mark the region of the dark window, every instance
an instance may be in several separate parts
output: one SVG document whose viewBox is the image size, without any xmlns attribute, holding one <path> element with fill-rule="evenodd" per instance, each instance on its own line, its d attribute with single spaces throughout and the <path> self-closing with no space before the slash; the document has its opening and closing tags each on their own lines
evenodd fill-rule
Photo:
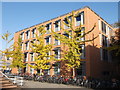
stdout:
<svg viewBox="0 0 120 90">
<path fill-rule="evenodd" d="M 66 33 L 62 35 L 65 35 L 63 36 L 69 37 L 69 34 Z"/>
<path fill-rule="evenodd" d="M 76 75 L 78 76 L 82 76 L 86 75 L 86 70 L 85 66 L 86 68 L 85 62 L 81 61 L 81 63 L 80 67 L 76 69 Z"/>
<path fill-rule="evenodd" d="M 79 52 L 81 53 L 81 57 L 80 55 L 81 59 L 85 59 L 85 45 L 83 44 L 84 45 L 80 45 L 79 48 L 81 48 Z"/>
<path fill-rule="evenodd" d="M 50 51 L 49 53 L 48 51 L 47 56 L 47 57 L 45 58 L 50 59 Z"/>
<path fill-rule="evenodd" d="M 31 61 L 35 60 L 33 58 L 33 53 L 29 54 L 31 55 Z"/>
<path fill-rule="evenodd" d="M 56 62 L 54 65 L 54 73 L 55 75 L 59 75 L 60 73 L 60 62 Z"/>
<path fill-rule="evenodd" d="M 76 26 L 79 26 L 81 24 L 79 23 L 84 24 L 84 12 L 81 12 L 80 14 L 79 12 L 79 16 L 78 14 L 75 19 L 76 19 Z"/>
<path fill-rule="evenodd" d="M 102 45 L 105 47 L 107 47 L 107 37 L 103 35 L 102 36 Z"/>
<path fill-rule="evenodd" d="M 66 24 L 69 24 L 66 18 L 64 21 Z"/>
<path fill-rule="evenodd" d="M 50 70 L 49 69 L 45 69 L 44 71 L 44 75 L 50 75 Z"/>
<path fill-rule="evenodd" d="M 60 29 L 60 20 L 56 21 L 55 20 L 54 26 L 55 24 L 55 31 L 59 31 Z"/>
<path fill-rule="evenodd" d="M 50 43 L 50 36 L 48 36 L 45 38 L 46 44 L 48 44 Z"/>
<path fill-rule="evenodd" d="M 24 62 L 28 61 L 27 60 L 27 53 L 24 53 Z"/>
<path fill-rule="evenodd" d="M 26 47 L 26 50 L 28 50 L 28 42 L 25 43 Z"/>
<path fill-rule="evenodd" d="M 64 27 L 65 29 L 68 29 L 70 25 L 71 22 L 72 22 L 72 19 L 70 15 L 69 17 L 64 19 L 64 23 L 68 25 L 64 25 Z M 68 26 L 69 25 L 69 26 Z"/>
<path fill-rule="evenodd" d="M 102 20 L 101 22 L 102 28 L 102 32 L 105 33 L 106 33 L 106 25 Z"/>
<path fill-rule="evenodd" d="M 81 40 L 81 41 L 85 41 L 85 35 L 84 37 L 85 31 L 85 29 L 84 26 L 81 30 L 75 31 L 76 37 L 78 37 L 78 41 Z"/>
<path fill-rule="evenodd" d="M 7 60 L 10 60 L 9 56 L 8 58 L 7 56 Z"/>
<path fill-rule="evenodd" d="M 20 37 L 23 41 L 24 39 L 24 33 L 23 31 L 20 35 Z"/>
<path fill-rule="evenodd" d="M 54 37 L 56 37 L 54 43 L 55 41 L 55 45 L 60 45 L 60 40 L 56 39 L 60 37 L 56 36 Z M 60 34 L 60 33 L 59 32 L 59 34 Z"/>
<path fill-rule="evenodd" d="M 76 22 L 81 21 L 81 16 L 80 15 L 76 17 Z"/>
<path fill-rule="evenodd" d="M 55 28 L 58 28 L 59 24 L 58 26 L 58 22 L 56 23 L 55 24 Z"/>
<path fill-rule="evenodd" d="M 48 23 L 46 26 L 47 31 L 48 30 L 50 29 L 50 25 Z"/>
<path fill-rule="evenodd" d="M 105 76 L 111 75 L 110 74 L 110 72 L 108 71 L 104 71 L 101 73 Z"/>
<path fill-rule="evenodd" d="M 27 31 L 26 34 L 26 39 L 30 38 L 29 37 L 29 31 Z"/>
<path fill-rule="evenodd" d="M 55 39 L 55 45 L 58 45 L 58 41 L 59 40 Z"/>
<path fill-rule="evenodd" d="M 46 40 L 46 44 L 49 44 L 49 37 L 47 37 Z"/>
<path fill-rule="evenodd" d="M 34 38 L 35 37 L 35 33 L 36 29 L 35 27 L 32 31 L 32 37 Z"/>
<path fill-rule="evenodd" d="M 105 61 L 108 61 L 108 51 L 105 49 L 101 50 L 104 52 L 102 52 L 103 56 L 103 60 Z"/>
<path fill-rule="evenodd" d="M 58 51 L 58 49 L 54 51 L 55 55 L 55 58 L 58 59 L 58 54 L 59 56 Z"/>
<path fill-rule="evenodd" d="M 56 59 L 60 59 L 60 48 L 55 48 L 54 51 L 55 57 Z"/>
<path fill-rule="evenodd" d="M 51 23 L 46 25 L 46 31 L 47 29 L 46 34 L 48 34 L 50 33 L 51 26 Z"/>
</svg>

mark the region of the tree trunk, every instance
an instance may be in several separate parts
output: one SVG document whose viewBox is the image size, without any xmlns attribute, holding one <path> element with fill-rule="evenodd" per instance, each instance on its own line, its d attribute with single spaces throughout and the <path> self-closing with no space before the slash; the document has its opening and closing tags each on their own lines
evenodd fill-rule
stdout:
<svg viewBox="0 0 120 90">
<path fill-rule="evenodd" d="M 44 70 L 40 69 L 40 75 L 43 75 L 43 71 Z"/>
<path fill-rule="evenodd" d="M 73 79 L 75 76 L 75 68 L 73 68 Z"/>
</svg>

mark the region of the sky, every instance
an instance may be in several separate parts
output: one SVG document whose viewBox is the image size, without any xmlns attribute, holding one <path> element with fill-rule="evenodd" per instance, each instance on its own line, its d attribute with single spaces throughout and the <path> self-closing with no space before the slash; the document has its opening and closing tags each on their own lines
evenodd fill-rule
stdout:
<svg viewBox="0 0 120 90">
<path fill-rule="evenodd" d="M 15 32 L 16 32 L 23 29 L 40 23 L 51 19 L 59 16 L 77 9 L 82 8 L 85 6 L 88 6 L 99 15 L 106 21 L 110 24 L 112 24 L 118 21 L 118 3 L 116 2 L 2 2 L 2 29 L 0 33 L 2 34 L 8 31 L 13 34 L 10 36 L 13 37 Z M 0 38 L 0 41 L 2 41 L 2 47 L 0 47 L 0 50 L 3 49 L 1 50 L 5 49 L 5 43 Z M 0 44 L 1 46 L 1 43 Z"/>
</svg>

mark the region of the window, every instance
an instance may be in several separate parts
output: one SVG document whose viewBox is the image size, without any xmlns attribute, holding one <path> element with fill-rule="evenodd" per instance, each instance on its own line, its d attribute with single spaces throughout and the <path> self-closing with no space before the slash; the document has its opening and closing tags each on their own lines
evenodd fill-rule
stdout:
<svg viewBox="0 0 120 90">
<path fill-rule="evenodd" d="M 50 44 L 49 43 L 49 37 L 47 37 L 46 40 L 46 45 Z"/>
<path fill-rule="evenodd" d="M 76 17 L 76 26 L 79 26 L 80 25 L 81 17 L 80 15 Z"/>
<path fill-rule="evenodd" d="M 31 68 L 30 66 L 30 73 L 33 74 L 34 74 L 34 68 Z M 34 63 L 31 63 L 31 65 L 34 65 Z"/>
<path fill-rule="evenodd" d="M 108 61 L 108 51 L 105 49 L 101 48 L 100 51 L 101 56 L 101 60 Z"/>
<path fill-rule="evenodd" d="M 46 45 L 50 44 L 51 40 L 51 36 L 47 36 L 45 39 L 46 43 Z"/>
<path fill-rule="evenodd" d="M 25 43 L 26 49 L 27 51 L 28 46 L 28 42 Z"/>
<path fill-rule="evenodd" d="M 101 25 L 102 28 L 102 32 L 106 34 L 106 25 L 102 20 L 101 23 L 102 27 Z"/>
<path fill-rule="evenodd" d="M 34 44 L 36 43 L 36 39 L 33 39 L 31 42 L 31 46 L 32 48 L 30 49 L 35 48 Z"/>
<path fill-rule="evenodd" d="M 101 60 L 108 61 L 108 51 L 106 49 L 102 48 L 101 49 Z M 107 47 L 108 45 L 108 41 L 106 36 L 102 35 L 102 45 L 103 47 Z"/>
<path fill-rule="evenodd" d="M 80 55 L 81 59 L 85 59 L 85 45 L 80 45 L 79 48 L 81 48 L 80 53 L 82 53 L 82 54 L 81 57 Z"/>
<path fill-rule="evenodd" d="M 65 33 L 63 35 L 67 37 L 69 37 L 69 34 Z"/>
<path fill-rule="evenodd" d="M 30 31 L 27 31 L 26 34 L 26 39 L 29 39 Z"/>
<path fill-rule="evenodd" d="M 10 57 L 7 57 L 7 60 L 10 60 Z"/>
<path fill-rule="evenodd" d="M 60 31 L 60 20 L 56 21 L 55 20 L 54 26 L 55 32 L 58 31 Z"/>
<path fill-rule="evenodd" d="M 77 15 L 75 19 L 76 21 L 76 26 L 79 26 L 80 24 L 83 25 L 84 23 L 84 12 L 80 12 L 82 13 L 79 13 L 79 15 Z"/>
<path fill-rule="evenodd" d="M 60 59 L 60 48 L 55 48 L 54 51 L 55 57 L 56 59 Z"/>
<path fill-rule="evenodd" d="M 24 39 L 24 33 L 23 31 L 20 35 L 20 37 L 23 41 Z"/>
<path fill-rule="evenodd" d="M 31 59 L 30 61 L 34 61 L 34 53 L 30 53 Z"/>
<path fill-rule="evenodd" d="M 77 76 L 86 76 L 86 67 L 85 69 L 86 65 L 86 62 L 82 61 L 81 60 L 81 64 L 79 68 L 77 68 L 76 73 Z"/>
<path fill-rule="evenodd" d="M 49 69 L 45 69 L 44 71 L 44 75 L 50 75 L 50 70 Z"/>
<path fill-rule="evenodd" d="M 111 74 L 110 73 L 109 71 L 103 71 L 102 74 L 103 75 L 107 77 Z"/>
<path fill-rule="evenodd" d="M 107 47 L 107 37 L 103 35 L 102 36 L 102 45 L 103 47 Z"/>
<path fill-rule="evenodd" d="M 80 37 L 79 39 L 78 41 L 81 40 L 81 41 L 85 41 L 85 37 L 81 37 L 82 36 L 84 35 L 85 28 L 84 27 L 80 30 L 75 32 L 77 37 Z"/>
<path fill-rule="evenodd" d="M 49 69 L 45 69 L 44 71 L 44 75 L 50 75 L 50 70 Z M 51 63 L 47 63 L 45 64 L 49 66 L 50 64 Z"/>
<path fill-rule="evenodd" d="M 109 56 L 108 50 L 105 49 L 101 47 L 100 50 L 101 60 L 105 61 L 109 61 L 108 58 L 110 59 Z"/>
<path fill-rule="evenodd" d="M 71 22 L 72 18 L 71 20 L 71 16 L 69 16 L 69 17 L 64 19 L 65 24 L 68 24 L 66 25 L 64 25 L 65 30 L 66 29 L 71 28 L 68 26 L 66 26 L 71 24 L 68 22 Z"/>
<path fill-rule="evenodd" d="M 56 39 L 60 37 L 56 36 L 54 37 L 56 37 L 54 43 L 55 41 L 55 45 L 60 45 L 60 40 Z M 59 32 L 59 34 L 60 34 L 60 33 Z"/>
<path fill-rule="evenodd" d="M 28 60 L 28 53 L 24 53 L 24 62 L 27 62 Z"/>
<path fill-rule="evenodd" d="M 59 75 L 60 73 L 60 62 L 56 62 L 54 65 L 54 75 Z"/>
<path fill-rule="evenodd" d="M 51 23 L 50 23 L 46 25 L 46 31 L 47 29 L 46 34 L 49 34 L 51 29 Z"/>
<path fill-rule="evenodd" d="M 103 49 L 103 59 L 104 61 L 108 61 L 108 51 L 105 49 Z"/>
<path fill-rule="evenodd" d="M 50 59 L 50 52 L 49 53 L 48 51 L 47 56 L 48 54 L 47 59 Z"/>
<path fill-rule="evenodd" d="M 32 31 L 32 38 L 35 38 L 36 29 L 35 27 Z"/>
<path fill-rule="evenodd" d="M 60 41 L 56 39 L 55 40 L 55 45 L 60 45 Z"/>
<path fill-rule="evenodd" d="M 26 50 L 29 50 L 29 42 L 26 42 L 25 44 L 26 46 Z"/>
<path fill-rule="evenodd" d="M 72 35 L 72 31 L 70 29 L 69 32 L 70 33 L 64 32 L 63 35 L 67 37 L 65 38 L 72 38 L 71 35 Z"/>
</svg>

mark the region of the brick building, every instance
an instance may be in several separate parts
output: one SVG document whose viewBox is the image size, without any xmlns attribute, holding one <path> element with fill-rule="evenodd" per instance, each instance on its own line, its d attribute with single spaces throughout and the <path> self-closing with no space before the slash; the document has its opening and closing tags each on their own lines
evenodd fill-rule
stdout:
<svg viewBox="0 0 120 90">
<path fill-rule="evenodd" d="M 80 25 L 80 21 L 85 32 L 89 31 L 94 25 L 96 22 L 96 26 L 94 30 L 88 35 L 83 38 L 84 39 L 91 39 L 97 36 L 98 36 L 95 40 L 91 42 L 87 42 L 83 45 L 81 45 L 82 49 L 82 53 L 83 53 L 81 57 L 82 59 L 80 68 L 75 70 L 76 71 L 76 75 L 85 75 L 88 77 L 93 77 L 97 78 L 102 77 L 106 77 L 111 76 L 114 72 L 112 61 L 110 55 L 108 51 L 102 48 L 103 47 L 107 47 L 109 46 L 110 38 L 113 34 L 113 28 L 108 23 L 92 10 L 88 7 L 86 7 L 82 8 L 74 11 L 76 15 L 79 10 L 79 15 L 74 18 L 75 21 L 73 25 L 74 28 Z M 51 29 L 55 31 L 56 32 L 64 34 L 63 30 L 59 27 L 62 26 L 66 29 L 70 30 L 70 28 L 66 26 L 62 23 L 60 23 L 64 21 L 66 23 L 65 19 L 67 15 L 69 18 L 69 13 L 63 15 L 58 17 L 44 22 L 24 29 L 15 33 L 14 38 L 14 42 L 16 42 L 19 35 L 22 37 L 22 52 L 23 52 L 25 56 L 24 61 L 26 65 L 26 68 L 23 69 L 24 73 L 34 73 L 35 71 L 34 69 L 29 67 L 27 64 L 34 64 L 34 59 L 35 55 L 30 48 L 30 42 L 32 41 L 36 42 L 35 34 L 37 34 L 39 35 L 37 28 L 38 27 L 42 25 L 46 26 L 46 30 L 48 30 L 50 31 Z M 47 32 L 46 31 L 45 38 L 45 44 L 49 43 L 54 44 L 53 49 L 55 50 L 49 53 L 52 54 L 56 54 L 56 58 L 58 58 L 59 60 L 61 52 L 60 49 L 64 49 L 64 48 L 60 42 L 54 38 L 53 37 L 51 33 Z M 54 66 L 54 68 L 50 70 L 46 70 L 49 75 L 59 75 L 63 71 L 59 65 L 59 67 Z M 13 69 L 12 72 L 15 73 L 16 73 L 16 69 Z M 72 13 L 71 11 L 70 13 Z"/>
</svg>

